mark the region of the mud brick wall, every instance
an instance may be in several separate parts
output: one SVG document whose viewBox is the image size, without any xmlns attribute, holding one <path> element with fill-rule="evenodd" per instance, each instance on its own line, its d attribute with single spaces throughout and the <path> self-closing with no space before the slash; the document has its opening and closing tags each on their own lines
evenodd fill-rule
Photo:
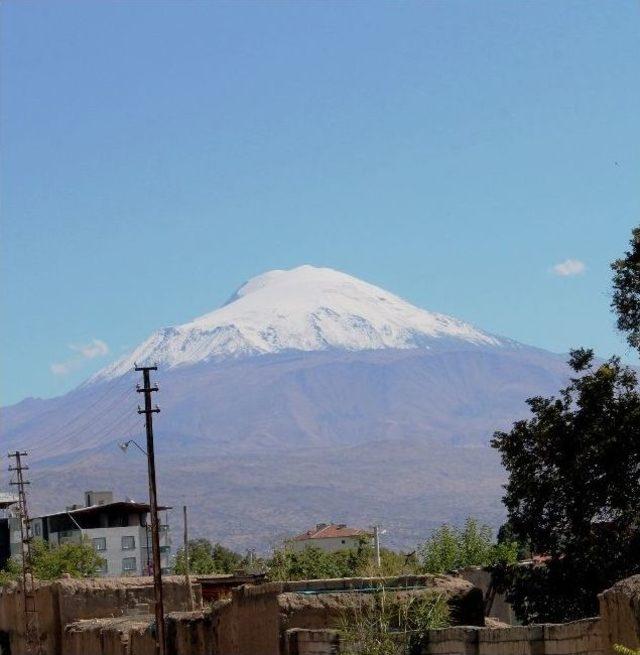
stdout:
<svg viewBox="0 0 640 655">
<path fill-rule="evenodd" d="M 603 655 L 605 651 L 599 617 L 563 624 L 550 624 L 501 628 L 456 627 L 430 631 L 423 644 L 423 655 Z"/>
<path fill-rule="evenodd" d="M 610 644 L 620 644 L 633 649 L 640 648 L 640 575 L 636 575 L 619 582 L 609 589 L 599 595 L 600 613 L 602 624 L 603 639 Z"/>
<path fill-rule="evenodd" d="M 153 607 L 153 587 L 151 578 L 125 578 L 71 579 L 38 583 L 35 594 L 42 648 L 47 655 L 64 655 L 64 630 L 67 625 L 85 619 L 120 617 L 127 614 L 141 604 Z M 11 652 L 19 654 L 26 651 L 24 635 L 23 606 L 23 595 L 16 584 L 0 590 L 0 631 L 9 633 Z M 172 576 L 164 579 L 163 588 L 166 611 L 183 611 L 189 609 L 189 600 L 183 577 Z M 201 603 L 201 585 L 193 584 L 197 603 Z"/>
<path fill-rule="evenodd" d="M 337 655 L 340 651 L 340 636 L 338 631 L 330 630 L 307 630 L 295 628 L 287 631 L 285 637 L 285 644 L 284 655 Z"/>
</svg>

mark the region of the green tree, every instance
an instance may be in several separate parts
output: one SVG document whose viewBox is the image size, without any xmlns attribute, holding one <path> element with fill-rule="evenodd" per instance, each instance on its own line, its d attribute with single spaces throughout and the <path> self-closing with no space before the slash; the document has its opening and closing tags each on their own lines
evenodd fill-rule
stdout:
<svg viewBox="0 0 640 655">
<path fill-rule="evenodd" d="M 242 556 L 218 543 L 214 544 L 206 539 L 189 540 L 189 551 L 190 573 L 204 575 L 218 573 L 232 573 L 243 566 L 244 560 Z M 175 567 L 176 574 L 182 574 L 186 572 L 184 548 L 180 548 L 176 554 Z"/>
<path fill-rule="evenodd" d="M 429 573 L 443 573 L 462 566 L 460 557 L 459 534 L 455 527 L 445 524 L 432 533 L 431 537 L 420 547 L 424 570 Z"/>
<path fill-rule="evenodd" d="M 431 536 L 420 548 L 423 570 L 429 573 L 441 573 L 468 566 L 495 566 L 499 564 L 505 565 L 517 561 L 518 545 L 514 540 L 494 542 L 492 532 L 488 526 L 480 524 L 474 518 L 468 518 L 463 528 L 459 529 L 446 524 L 434 531 Z"/>
<path fill-rule="evenodd" d="M 640 350 L 640 227 L 633 229 L 629 249 L 623 257 L 613 262 L 612 267 L 614 273 L 613 282 L 612 308 L 617 313 L 617 328 L 626 334 L 628 343 L 636 350 Z"/>
<path fill-rule="evenodd" d="M 59 578 L 66 574 L 76 578 L 84 578 L 97 576 L 105 560 L 101 558 L 89 542 L 76 543 L 69 543 L 58 546 L 53 546 L 41 540 L 35 540 L 33 544 L 33 571 L 36 578 L 43 580 L 50 580 Z"/>
<path fill-rule="evenodd" d="M 530 545 L 532 552 L 547 555 L 550 560 L 543 566 L 514 568 L 510 597 L 520 618 L 525 621 L 566 621 L 597 614 L 597 594 L 620 579 L 640 571 L 638 526 L 640 501 L 640 400 L 635 373 L 614 358 L 595 366 L 591 350 L 572 350 L 569 363 L 576 375 L 557 397 L 535 397 L 527 401 L 533 415 L 530 419 L 517 421 L 509 432 L 496 432 L 492 444 L 500 453 L 509 477 L 504 498 L 512 531 L 519 541 Z"/>
<path fill-rule="evenodd" d="M 69 543 L 58 546 L 53 546 L 43 540 L 35 539 L 32 545 L 32 562 L 34 577 L 41 580 L 54 580 L 66 575 L 76 578 L 95 577 L 100 571 L 104 562 L 89 542 L 75 543 Z M 12 557 L 4 571 L 0 571 L 0 584 L 4 584 L 19 577 L 22 566 Z"/>
<path fill-rule="evenodd" d="M 368 539 L 364 538 L 359 541 L 358 547 L 331 552 L 327 552 L 314 546 L 307 546 L 301 551 L 294 551 L 287 547 L 275 551 L 271 559 L 266 562 L 268 577 L 272 580 L 290 580 L 352 577 L 370 574 L 373 554 L 373 549 Z"/>
</svg>

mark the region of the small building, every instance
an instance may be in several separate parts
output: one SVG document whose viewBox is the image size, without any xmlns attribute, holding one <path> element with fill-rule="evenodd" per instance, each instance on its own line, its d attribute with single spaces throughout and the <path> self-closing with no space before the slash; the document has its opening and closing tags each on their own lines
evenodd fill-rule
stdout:
<svg viewBox="0 0 640 655">
<path fill-rule="evenodd" d="M 373 535 L 369 532 L 365 530 L 356 528 L 351 528 L 344 524 L 336 524 L 318 523 L 315 528 L 294 537 L 288 543 L 289 548 L 295 552 L 301 552 L 305 548 L 311 546 L 316 547 L 327 552 L 334 552 L 349 549 L 357 549 L 363 540 L 370 541 Z"/>
<path fill-rule="evenodd" d="M 31 518 L 32 537 L 41 539 L 55 546 L 88 541 L 105 561 L 100 575 L 104 577 L 152 575 L 152 555 L 150 522 L 149 518 L 150 504 L 130 501 L 114 501 L 112 491 L 87 491 L 84 505 L 73 505 L 63 511 Z M 165 512 L 164 523 L 160 517 L 160 538 L 161 566 L 163 573 L 169 572 L 171 543 L 166 511 L 170 507 L 158 507 L 160 511 Z M 21 551 L 20 519 L 16 517 L 9 518 L 10 550 L 12 555 L 19 555 Z"/>
</svg>

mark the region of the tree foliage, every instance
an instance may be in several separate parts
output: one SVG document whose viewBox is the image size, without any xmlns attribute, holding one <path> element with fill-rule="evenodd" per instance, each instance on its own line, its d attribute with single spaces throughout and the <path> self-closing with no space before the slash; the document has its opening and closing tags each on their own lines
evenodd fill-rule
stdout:
<svg viewBox="0 0 640 655">
<path fill-rule="evenodd" d="M 298 552 L 291 550 L 287 548 L 275 551 L 272 558 L 267 562 L 268 577 L 272 580 L 294 580 L 351 577 L 360 575 L 370 563 L 372 554 L 371 549 L 368 545 L 362 544 L 358 549 L 347 549 L 334 552 L 327 552 L 313 546 L 309 546 Z"/>
<path fill-rule="evenodd" d="M 630 250 L 626 252 L 624 257 L 613 262 L 612 267 L 614 273 L 613 282 L 613 288 L 612 307 L 618 316 L 617 323 L 618 329 L 627 334 L 628 343 L 636 350 L 640 350 L 640 227 L 633 229 L 630 244 Z"/>
<path fill-rule="evenodd" d="M 75 543 L 68 543 L 58 546 L 54 546 L 40 539 L 36 539 L 32 544 L 32 565 L 34 577 L 41 580 L 51 580 L 58 579 L 66 575 L 76 578 L 94 577 L 98 574 L 104 561 L 89 542 Z M 4 570 L 0 572 L 0 585 L 18 579 L 21 572 L 21 566 L 15 558 L 11 558 Z"/>
<path fill-rule="evenodd" d="M 431 537 L 421 546 L 420 551 L 424 571 L 428 573 L 443 573 L 468 566 L 493 566 L 499 563 L 509 564 L 516 561 L 519 548 L 517 543 L 512 540 L 495 543 L 492 532 L 489 526 L 479 524 L 474 518 L 468 518 L 462 530 L 446 524 L 432 533 Z"/>
<path fill-rule="evenodd" d="M 515 568 L 510 596 L 517 612 L 524 621 L 565 621 L 597 614 L 597 594 L 619 579 L 640 571 L 638 526 L 640 499 L 640 401 L 635 373 L 614 358 L 595 366 L 591 350 L 572 350 L 569 363 L 576 375 L 557 397 L 534 397 L 527 401 L 533 415 L 530 419 L 516 422 L 510 432 L 496 432 L 492 444 L 500 453 L 509 478 L 504 499 L 511 529 L 518 540 L 529 545 L 534 553 L 547 555 L 549 559 L 544 566 L 520 567 Z"/>
<path fill-rule="evenodd" d="M 245 561 L 242 556 L 218 543 L 214 544 L 206 539 L 189 540 L 189 560 L 191 573 L 202 575 L 220 573 L 232 573 L 243 566 Z M 186 572 L 184 548 L 180 548 L 176 554 L 175 565 L 175 574 L 182 574 Z"/>
</svg>

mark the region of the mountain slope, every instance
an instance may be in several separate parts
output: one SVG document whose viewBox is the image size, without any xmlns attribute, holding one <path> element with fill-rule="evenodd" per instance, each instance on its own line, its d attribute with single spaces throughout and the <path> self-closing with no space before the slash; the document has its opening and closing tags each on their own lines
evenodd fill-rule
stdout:
<svg viewBox="0 0 640 655">
<path fill-rule="evenodd" d="M 141 498 L 146 494 L 144 458 L 134 450 L 123 456 L 116 443 L 125 438 L 143 439 L 143 423 L 137 412 L 136 375 L 132 370 L 133 361 L 159 361 L 157 401 L 163 411 L 155 417 L 160 496 L 163 503 L 191 506 L 194 534 L 228 542 L 231 546 L 265 548 L 278 535 L 299 531 L 325 519 L 364 525 L 381 521 L 389 530 L 388 544 L 409 548 L 444 520 L 461 520 L 470 513 L 497 525 L 502 515 L 500 500 L 503 477 L 496 454 L 487 446 L 492 433 L 526 414 L 527 396 L 553 393 L 566 381 L 567 371 L 562 357 L 488 334 L 456 319 L 420 310 L 382 290 L 335 271 L 305 268 L 267 273 L 245 284 L 224 307 L 184 325 L 159 331 L 132 353 L 67 395 L 49 400 L 27 400 L 2 410 L 3 447 L 29 450 L 35 510 L 53 510 L 75 501 L 84 488 L 113 487 L 117 495 Z M 225 342 L 218 339 L 222 327 L 234 336 Z"/>
</svg>

